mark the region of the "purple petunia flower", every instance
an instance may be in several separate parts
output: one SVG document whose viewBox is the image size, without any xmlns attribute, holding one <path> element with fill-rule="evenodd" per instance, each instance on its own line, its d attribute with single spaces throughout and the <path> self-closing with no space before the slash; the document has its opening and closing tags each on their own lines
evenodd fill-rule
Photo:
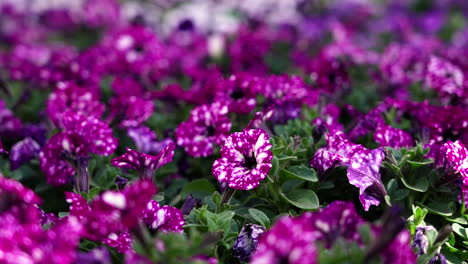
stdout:
<svg viewBox="0 0 468 264">
<path fill-rule="evenodd" d="M 235 243 L 232 250 L 234 255 L 241 261 L 248 261 L 251 255 L 257 247 L 260 236 L 265 232 L 265 228 L 261 226 L 253 224 L 247 224 L 243 226 Z"/>
<path fill-rule="evenodd" d="M 220 182 L 226 182 L 230 188 L 244 190 L 249 190 L 257 187 L 260 181 L 266 177 L 272 166 L 271 162 L 273 155 L 271 151 L 272 146 L 266 133 L 260 129 L 251 129 L 231 134 L 226 140 L 221 150 L 221 158 L 217 159 L 213 164 L 212 172 Z"/>
<path fill-rule="evenodd" d="M 365 156 L 360 159 L 352 159 L 347 170 L 347 175 L 349 183 L 359 188 L 360 192 L 359 198 L 365 210 L 369 210 L 370 205 L 379 205 L 381 200 L 385 197 L 386 191 L 380 178 L 379 170 L 385 156 L 383 149 L 373 149 Z"/>
<path fill-rule="evenodd" d="M 215 100 L 224 102 L 228 105 L 229 111 L 237 113 L 244 114 L 251 112 L 255 108 L 256 104 L 256 99 L 257 93 L 259 89 L 259 77 L 246 73 L 240 73 L 233 75 L 226 81 L 224 83 L 217 92 L 216 98 Z"/>
<path fill-rule="evenodd" d="M 128 230 L 134 227 L 137 223 L 138 219 L 142 216 L 142 212 L 148 202 L 156 192 L 156 186 L 149 180 L 140 180 L 124 188 L 121 192 L 113 191 L 106 191 L 93 200 L 91 206 L 81 195 L 74 193 L 66 192 L 66 200 L 70 205 L 70 214 L 78 218 L 83 224 L 85 228 L 84 236 L 89 239 L 96 241 L 101 241 L 116 248 L 123 253 L 131 247 L 131 239 Z"/>
<path fill-rule="evenodd" d="M 361 145 L 353 143 L 345 137 L 342 132 L 336 131 L 332 135 L 326 133 L 327 147 L 317 150 L 311 162 L 311 166 L 315 168 L 320 172 L 323 173 L 329 169 L 339 165 L 344 166 L 348 166 L 347 176 L 350 183 L 360 189 L 360 199 L 366 212 L 371 204 L 378 205 L 387 193 L 380 179 L 380 175 L 379 170 L 382 162 L 385 156 L 382 149 L 378 149 L 370 150 Z"/>
<path fill-rule="evenodd" d="M 40 149 L 40 145 L 36 141 L 29 137 L 27 137 L 13 145 L 10 151 L 10 169 L 15 170 L 25 163 L 36 157 L 39 153 Z"/>
<path fill-rule="evenodd" d="M 138 151 L 144 153 L 151 154 L 155 154 L 160 152 L 164 148 L 170 144 L 173 144 L 173 140 L 169 138 L 159 141 L 157 139 L 156 133 L 149 128 L 145 126 L 141 126 L 137 127 L 131 127 L 127 129 L 127 134 L 134 142 Z"/>
<path fill-rule="evenodd" d="M 21 121 L 21 120 L 14 116 L 14 115 L 7 107 L 4 101 L 0 99 L 0 137 L 7 138 L 14 138 L 18 136 L 18 133 L 22 131 L 23 125 Z"/>
<path fill-rule="evenodd" d="M 150 155 L 143 153 L 138 152 L 127 148 L 127 152 L 121 156 L 112 159 L 111 164 L 116 167 L 136 170 L 144 177 L 151 179 L 153 177 L 155 170 L 168 163 L 172 161 L 174 153 L 175 144 L 171 143 L 162 150 L 155 156 Z"/>
<path fill-rule="evenodd" d="M 364 224 L 364 220 L 359 217 L 353 204 L 349 202 L 335 201 L 323 209 L 317 212 L 307 212 L 297 217 L 286 216 L 279 219 L 266 233 L 261 236 L 258 246 L 251 259 L 251 264 L 281 263 L 281 261 L 288 261 L 288 263 L 310 264 L 317 263 L 316 243 L 324 243 L 325 248 L 330 248 L 338 239 L 343 239 L 361 244 L 361 237 L 358 231 L 360 226 Z M 393 229 L 388 226 L 388 230 L 382 228 L 381 226 L 371 226 L 374 235 L 379 237 L 377 244 L 381 242 L 384 243 L 375 249 L 371 247 L 373 253 L 381 256 L 385 264 L 396 263 L 415 263 L 416 257 L 411 248 L 410 243 L 411 236 L 407 230 L 402 230 L 398 228 Z M 403 223 L 400 227 L 404 227 L 404 221 Z M 383 237 L 388 235 L 388 239 Z"/>
<path fill-rule="evenodd" d="M 141 96 L 134 96 L 119 95 L 112 98 L 109 103 L 110 114 L 108 118 L 112 120 L 113 123 L 117 123 L 124 127 L 133 127 L 141 125 L 145 121 L 153 114 L 154 110 L 154 105 L 152 101 Z"/>
<path fill-rule="evenodd" d="M 96 118 L 92 117 L 87 117 L 78 113 L 65 112 L 62 117 L 64 131 L 58 133 L 53 136 L 39 154 L 41 170 L 45 173 L 48 183 L 55 185 L 64 185 L 75 172 L 75 168 L 65 158 L 70 159 L 75 162 L 86 157 L 91 153 L 102 155 L 109 155 L 113 153 L 117 146 L 117 139 L 113 136 L 112 131 L 107 124 Z"/>
<path fill-rule="evenodd" d="M 168 205 L 160 206 L 158 202 L 152 200 L 148 202 L 147 207 L 143 210 L 142 215 L 142 219 L 151 229 L 155 230 L 159 230 L 165 232 L 183 232 L 183 227 L 185 223 L 182 211 L 177 208 Z"/>
<path fill-rule="evenodd" d="M 42 216 L 41 211 L 37 206 L 41 199 L 31 190 L 25 187 L 20 183 L 14 180 L 5 178 L 0 174 L 0 192 L 2 195 L 2 210 L 0 210 L 0 220 L 2 223 L 2 229 L 0 233 L 0 263 L 36 263 L 40 264 L 53 263 L 73 263 L 75 258 L 82 230 L 81 224 L 73 217 L 66 217 L 56 221 L 54 226 L 45 231 L 41 225 Z"/>
<path fill-rule="evenodd" d="M 91 116 L 96 118 L 100 118 L 104 112 L 105 107 L 99 100 L 99 89 L 96 87 L 84 87 L 68 82 L 62 82 L 57 85 L 57 87 L 49 96 L 47 102 L 47 113 L 49 117 L 54 123 L 60 127 L 62 126 L 61 120 L 62 114 L 68 110 L 80 113 L 86 116 Z"/>
<path fill-rule="evenodd" d="M 212 154 L 214 145 L 221 145 L 224 141 L 231 127 L 231 123 L 227 117 L 228 107 L 220 102 L 216 102 L 210 105 L 204 105 L 194 108 L 191 112 L 189 119 L 179 125 L 176 131 L 176 140 L 178 145 L 182 146 L 189 155 L 196 157 L 205 157 Z"/>
<path fill-rule="evenodd" d="M 382 147 L 387 146 L 395 148 L 408 147 L 414 145 L 411 135 L 404 131 L 400 129 L 394 128 L 390 126 L 383 123 L 379 123 L 376 128 L 373 137 L 376 142 Z"/>
<path fill-rule="evenodd" d="M 317 236 L 314 229 L 309 222 L 305 222 L 300 216 L 295 218 L 286 216 L 281 218 L 265 233 L 260 238 L 256 251 L 252 254 L 250 262 L 252 264 L 256 264 L 279 263 L 284 262 L 292 264 L 316 264 L 317 252 L 316 247 L 313 242 Z"/>
<path fill-rule="evenodd" d="M 436 56 L 432 56 L 428 64 L 426 73 L 425 78 L 425 85 L 435 90 L 440 93 L 442 97 L 449 97 L 453 95 L 460 97 L 463 97 L 465 87 L 464 86 L 465 79 L 464 74 L 459 67 L 444 59 Z"/>
</svg>

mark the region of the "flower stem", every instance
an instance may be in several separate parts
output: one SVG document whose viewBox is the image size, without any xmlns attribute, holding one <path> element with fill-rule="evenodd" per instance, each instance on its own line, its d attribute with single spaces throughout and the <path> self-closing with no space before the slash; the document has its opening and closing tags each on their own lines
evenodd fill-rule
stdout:
<svg viewBox="0 0 468 264">
<path fill-rule="evenodd" d="M 89 157 L 85 156 L 83 157 L 78 157 L 76 160 L 76 168 L 77 174 L 75 186 L 75 190 L 79 193 L 83 192 L 87 193 L 89 190 L 89 174 L 88 167 Z"/>
<path fill-rule="evenodd" d="M 224 204 L 228 204 L 230 200 L 236 191 L 236 189 L 231 188 L 227 187 L 223 193 L 221 198 L 221 202 L 219 208 L 216 209 L 217 213 L 218 213 Z"/>
</svg>

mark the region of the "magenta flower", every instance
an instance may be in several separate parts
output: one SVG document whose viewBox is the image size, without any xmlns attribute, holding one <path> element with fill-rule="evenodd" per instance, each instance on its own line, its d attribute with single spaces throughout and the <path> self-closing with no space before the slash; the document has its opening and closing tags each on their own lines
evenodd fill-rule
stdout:
<svg viewBox="0 0 468 264">
<path fill-rule="evenodd" d="M 220 87 L 216 96 L 216 101 L 224 102 L 228 105 L 229 111 L 241 114 L 246 114 L 251 112 L 255 108 L 256 104 L 256 97 L 259 90 L 260 82 L 260 78 L 247 73 L 238 73 L 240 74 L 233 75 L 226 81 Z"/>
<path fill-rule="evenodd" d="M 110 112 L 109 119 L 112 119 L 112 123 L 117 123 L 124 127 L 133 127 L 141 125 L 145 121 L 153 114 L 154 110 L 154 105 L 152 100 L 146 99 L 140 96 L 124 96 L 126 95 L 118 96 L 120 95 L 114 97 L 110 100 L 109 105 Z"/>
<path fill-rule="evenodd" d="M 112 131 L 107 124 L 93 117 L 87 117 L 78 113 L 65 112 L 62 117 L 64 131 L 57 133 L 50 139 L 42 150 L 39 155 L 41 170 L 45 173 L 47 182 L 54 185 L 64 185 L 74 173 L 77 168 L 85 169 L 87 166 L 82 166 L 78 163 L 91 153 L 102 155 L 109 155 L 113 153 L 117 146 L 117 139 L 113 136 Z"/>
<path fill-rule="evenodd" d="M 60 127 L 62 126 L 61 119 L 64 112 L 69 111 L 80 113 L 86 116 L 92 116 L 90 117 L 100 118 L 104 112 L 105 108 L 103 104 L 99 100 L 99 89 L 96 87 L 84 87 L 68 82 L 62 82 L 57 85 L 57 87 L 49 96 L 47 102 L 47 113 L 49 117 L 54 123 Z"/>
<path fill-rule="evenodd" d="M 410 134 L 400 129 L 394 128 L 390 126 L 383 123 L 380 123 L 377 127 L 375 131 L 373 136 L 375 141 L 382 147 L 387 146 L 395 148 L 408 147 L 414 145 L 413 140 Z"/>
<path fill-rule="evenodd" d="M 194 108 L 191 112 L 189 119 L 179 125 L 176 131 L 176 141 L 178 145 L 184 147 L 188 154 L 195 157 L 205 157 L 211 155 L 213 152 L 214 145 L 221 145 L 224 141 L 231 127 L 231 123 L 227 117 L 228 107 L 220 102 L 216 102 L 210 105 L 204 105 Z"/>
<path fill-rule="evenodd" d="M 430 60 L 428 64 L 426 73 L 425 78 L 425 85 L 432 88 L 441 94 L 442 97 L 449 97 L 453 95 L 460 97 L 462 97 L 464 93 L 465 85 L 464 87 L 465 77 L 463 71 L 459 67 L 444 59 L 436 56 L 431 56 Z"/>
<path fill-rule="evenodd" d="M 287 217 L 282 217 L 265 233 L 261 237 L 258 245 L 250 260 L 250 264 L 279 263 L 284 262 L 292 264 L 313 264 L 317 263 L 317 249 L 313 242 L 318 235 L 310 223 L 305 221 L 300 217 L 292 218 L 294 217 L 285 216 Z"/>
<path fill-rule="evenodd" d="M 37 206 L 41 201 L 39 197 L 31 190 L 25 187 L 20 183 L 14 180 L 5 178 L 0 173 L 0 192 L 2 195 L 2 209 L 0 213 L 0 220 L 2 223 L 2 230 L 0 234 L 0 262 L 5 263 L 13 263 L 10 261 L 25 263 L 37 263 L 41 264 L 52 263 L 73 263 L 75 258 L 78 245 L 82 229 L 75 217 L 66 217 L 57 221 L 51 229 L 44 230 L 41 225 L 42 216 L 41 211 Z"/>
<path fill-rule="evenodd" d="M 18 133 L 22 131 L 23 125 L 21 121 L 21 120 L 14 116 L 14 115 L 7 107 L 3 100 L 0 100 L 0 137 L 9 138 L 14 138 L 18 136 Z"/>
<path fill-rule="evenodd" d="M 162 150 L 155 156 L 143 153 L 138 152 L 127 148 L 127 152 L 121 156 L 112 159 L 111 164 L 116 167 L 137 170 L 142 176 L 150 179 L 153 177 L 155 170 L 168 163 L 172 161 L 174 153 L 175 144 L 171 143 Z"/>
<path fill-rule="evenodd" d="M 183 232 L 183 227 L 185 223 L 182 211 L 177 208 L 168 205 L 160 206 L 158 202 L 152 200 L 148 202 L 147 207 L 143 210 L 142 215 L 142 219 L 151 229 L 155 230 L 159 230 L 165 232 Z"/>
<path fill-rule="evenodd" d="M 271 151 L 272 146 L 266 133 L 260 129 L 251 129 L 231 134 L 226 140 L 221 150 L 221 158 L 217 159 L 213 164 L 212 172 L 220 182 L 226 182 L 230 188 L 244 190 L 249 190 L 257 187 L 260 181 L 265 179 L 272 166 L 271 162 L 273 155 Z"/>
<path fill-rule="evenodd" d="M 281 261 L 288 261 L 288 263 L 317 263 L 316 243 L 323 243 L 326 248 L 330 248 L 339 239 L 344 239 L 361 244 L 361 239 L 358 229 L 364 222 L 358 215 L 353 204 L 349 202 L 335 201 L 323 209 L 317 212 L 308 212 L 296 217 L 292 217 L 286 216 L 279 219 L 260 239 L 257 249 L 252 256 L 250 263 L 256 264 L 267 263 L 281 263 Z M 379 226 L 372 226 L 373 235 L 379 236 L 377 243 L 386 243 L 377 251 L 371 253 L 381 256 L 385 264 L 396 263 L 415 263 L 416 257 L 411 248 L 410 243 L 410 233 L 406 230 L 401 231 L 404 226 L 404 221 L 400 222 L 399 219 L 392 219 L 389 221 L 398 222 L 398 226 L 394 227 L 385 222 L 383 227 Z M 390 239 L 383 239 L 386 235 Z"/>
<path fill-rule="evenodd" d="M 450 141 L 442 145 L 442 150 L 444 153 L 445 162 L 445 166 L 451 173 L 454 172 L 460 175 L 462 181 L 461 190 L 462 192 L 459 197 L 459 201 L 461 201 L 463 195 L 466 202 L 468 199 L 468 151 L 462 142 L 458 141 L 454 142 Z"/>
<path fill-rule="evenodd" d="M 134 227 L 137 223 L 138 219 L 142 216 L 142 212 L 148 202 L 156 192 L 156 187 L 151 181 L 145 180 L 140 180 L 124 188 L 121 192 L 113 191 L 106 191 L 93 200 L 90 206 L 81 195 L 74 193 L 66 192 L 66 200 L 70 205 L 70 214 L 78 218 L 85 228 L 85 237 L 91 240 L 97 241 L 101 241 L 124 252 L 131 247 L 131 242 L 128 230 Z"/>
</svg>

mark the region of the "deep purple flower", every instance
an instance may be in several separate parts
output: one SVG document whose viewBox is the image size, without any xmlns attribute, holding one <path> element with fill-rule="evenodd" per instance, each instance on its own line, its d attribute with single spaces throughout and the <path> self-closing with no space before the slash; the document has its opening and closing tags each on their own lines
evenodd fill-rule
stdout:
<svg viewBox="0 0 468 264">
<path fill-rule="evenodd" d="M 298 76 L 278 75 L 280 76 L 272 75 L 267 78 L 261 83 L 262 87 L 262 91 L 267 98 L 271 100 L 277 105 L 282 105 L 286 103 L 296 103 L 300 107 L 304 103 L 310 105 L 314 105 L 317 101 L 318 97 L 318 93 L 310 90 L 306 83 Z"/>
<path fill-rule="evenodd" d="M 91 116 L 96 118 L 100 118 L 104 112 L 105 109 L 103 104 L 99 100 L 99 91 L 97 87 L 84 87 L 68 82 L 62 82 L 57 85 L 57 87 L 49 96 L 47 102 L 47 113 L 49 117 L 56 125 L 61 126 L 61 116 L 68 110 L 80 113 L 86 116 Z"/>
<path fill-rule="evenodd" d="M 164 148 L 170 144 L 173 144 L 173 139 L 167 138 L 158 142 L 156 133 L 149 128 L 145 126 L 140 126 L 138 127 L 131 127 L 127 129 L 127 135 L 134 141 L 136 148 L 139 152 L 150 154 L 155 154 L 160 152 Z"/>
<path fill-rule="evenodd" d="M 72 164 L 92 153 L 100 155 L 109 155 L 113 153 L 117 146 L 117 140 L 113 135 L 112 131 L 107 124 L 96 118 L 92 117 L 87 117 L 78 113 L 65 112 L 62 116 L 62 123 L 64 131 L 56 134 L 48 141 L 46 145 L 39 154 L 41 169 L 45 174 L 48 182 L 54 185 L 64 185 L 68 180 L 73 175 L 78 164 Z"/>
<path fill-rule="evenodd" d="M 116 96 L 111 99 L 109 103 L 110 114 L 109 119 L 113 119 L 112 123 L 113 122 L 117 123 L 124 127 L 133 127 L 141 125 L 145 121 L 153 114 L 154 110 L 154 106 L 153 101 L 140 96 L 121 96 Z"/>
<path fill-rule="evenodd" d="M 148 225 L 150 229 L 163 231 L 164 232 L 183 232 L 183 227 L 185 223 L 182 211 L 177 208 L 168 205 L 160 206 L 158 202 L 152 200 L 148 202 L 147 207 L 143 210 L 142 215 L 142 220 Z"/>
<path fill-rule="evenodd" d="M 257 128 L 265 129 L 266 127 L 266 121 L 268 121 L 273 115 L 274 111 L 274 107 L 269 107 L 259 112 L 256 112 L 254 118 L 250 121 L 246 127 L 246 129 L 259 129 Z"/>
<path fill-rule="evenodd" d="M 322 54 L 311 59 L 307 59 L 304 63 L 301 63 L 301 66 L 304 70 L 309 75 L 313 82 L 315 87 L 327 93 L 332 94 L 338 91 L 349 87 L 350 83 L 350 79 L 348 75 L 347 70 L 343 62 L 337 59 L 328 57 Z"/>
<path fill-rule="evenodd" d="M 254 109 L 256 105 L 256 99 L 257 93 L 259 89 L 259 77 L 246 73 L 240 73 L 231 76 L 224 83 L 219 90 L 216 96 L 216 101 L 221 101 L 227 104 L 230 112 L 242 114 L 250 113 Z"/>
<path fill-rule="evenodd" d="M 226 140 L 221 150 L 221 158 L 217 159 L 213 164 L 212 172 L 220 182 L 226 182 L 230 188 L 245 190 L 249 190 L 257 187 L 262 179 L 265 179 L 272 166 L 271 162 L 273 155 L 271 151 L 272 146 L 266 133 L 260 129 L 252 129 L 231 134 Z"/>
<path fill-rule="evenodd" d="M 418 226 L 414 235 L 413 240 L 412 248 L 416 250 L 416 254 L 419 256 L 426 254 L 428 250 L 429 246 L 429 240 L 426 234 L 426 232 L 431 231 L 436 232 L 435 228 L 431 226 Z"/>
<path fill-rule="evenodd" d="M 136 170 L 140 172 L 141 176 L 146 177 L 151 179 L 153 177 L 155 170 L 168 163 L 172 161 L 174 153 L 175 144 L 171 143 L 162 150 L 155 156 L 135 151 L 128 148 L 126 153 L 121 156 L 112 159 L 111 164 L 116 167 Z"/>
<path fill-rule="evenodd" d="M 347 170 L 347 175 L 349 183 L 359 188 L 360 192 L 359 198 L 365 210 L 367 211 L 371 205 L 379 205 L 381 200 L 385 197 L 386 191 L 380 178 L 380 172 L 379 174 L 380 167 L 385 156 L 383 149 L 374 149 L 369 152 L 360 158 L 353 158 L 351 161 Z"/>
<path fill-rule="evenodd" d="M 247 224 L 243 226 L 233 247 L 233 253 L 239 260 L 244 262 L 248 261 L 251 255 L 255 250 L 258 244 L 259 239 L 261 235 L 265 232 L 265 228 L 261 226 L 253 224 Z"/>
<path fill-rule="evenodd" d="M 21 120 L 14 116 L 14 115 L 7 107 L 3 100 L 0 100 L 0 137 L 9 138 L 13 138 L 18 137 L 18 132 L 19 134 L 22 130 L 23 126 Z"/>
<path fill-rule="evenodd" d="M 36 141 L 29 137 L 28 137 L 18 142 L 13 145 L 10 151 L 10 169 L 15 170 L 25 163 L 36 157 L 39 154 L 40 148 L 39 144 Z"/>
<path fill-rule="evenodd" d="M 214 145 L 221 145 L 224 141 L 231 127 L 231 123 L 227 117 L 228 109 L 226 105 L 219 102 L 216 102 L 210 105 L 204 105 L 194 108 L 191 112 L 189 119 L 178 126 L 176 133 L 177 144 L 183 147 L 188 154 L 195 157 L 205 157 L 211 155 L 213 152 Z"/>
</svg>

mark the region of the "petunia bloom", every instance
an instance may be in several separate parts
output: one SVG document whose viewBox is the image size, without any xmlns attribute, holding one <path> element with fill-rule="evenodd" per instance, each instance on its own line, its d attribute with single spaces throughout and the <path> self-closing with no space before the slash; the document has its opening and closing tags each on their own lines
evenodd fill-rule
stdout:
<svg viewBox="0 0 468 264">
<path fill-rule="evenodd" d="M 183 227 L 185 223 L 182 211 L 177 208 L 168 205 L 160 206 L 158 202 L 152 200 L 147 203 L 147 207 L 143 210 L 142 215 L 142 220 L 148 225 L 150 229 L 163 231 L 164 232 L 183 232 Z"/>
<path fill-rule="evenodd" d="M 233 247 L 233 254 L 241 261 L 248 261 L 251 255 L 257 247 L 260 236 L 265 232 L 265 228 L 261 226 L 253 224 L 247 224 L 243 226 L 235 243 Z"/>
<path fill-rule="evenodd" d="M 112 159 L 111 164 L 116 167 L 136 170 L 140 173 L 142 177 L 151 178 L 153 177 L 155 170 L 168 163 L 172 161 L 174 154 L 175 143 L 171 143 L 162 150 L 155 156 L 135 151 L 128 148 L 126 153 L 116 158 Z"/>
<path fill-rule="evenodd" d="M 87 164 L 78 164 L 81 162 L 86 163 L 87 156 L 91 153 L 102 155 L 109 155 L 114 152 L 117 146 L 117 141 L 108 125 L 102 121 L 93 117 L 87 117 L 78 113 L 65 112 L 62 117 L 64 131 L 57 133 L 50 139 L 42 150 L 39 155 L 41 170 L 45 173 L 47 182 L 53 185 L 61 185 L 65 184 L 78 168 L 85 170 Z M 79 170 L 77 172 L 84 172 Z"/>
<path fill-rule="evenodd" d="M 272 146 L 266 133 L 260 129 L 251 129 L 231 134 L 226 140 L 221 150 L 221 158 L 217 159 L 213 164 L 212 172 L 220 182 L 226 182 L 230 188 L 244 190 L 249 190 L 257 187 L 261 180 L 265 179 L 272 166 L 271 162 L 273 155 L 271 150 Z"/>
<path fill-rule="evenodd" d="M 29 137 L 27 137 L 13 145 L 10 151 L 10 165 L 11 170 L 15 170 L 25 163 L 36 157 L 39 154 L 40 148 L 39 144 L 33 139 Z"/>
<path fill-rule="evenodd" d="M 188 154 L 195 157 L 205 157 L 212 154 L 215 145 L 221 145 L 224 141 L 231 128 L 231 123 L 228 117 L 227 118 L 228 108 L 224 103 L 216 102 L 210 105 L 202 105 L 193 109 L 188 120 L 179 125 L 176 131 L 176 141 L 178 145 L 183 147 Z"/>
</svg>

